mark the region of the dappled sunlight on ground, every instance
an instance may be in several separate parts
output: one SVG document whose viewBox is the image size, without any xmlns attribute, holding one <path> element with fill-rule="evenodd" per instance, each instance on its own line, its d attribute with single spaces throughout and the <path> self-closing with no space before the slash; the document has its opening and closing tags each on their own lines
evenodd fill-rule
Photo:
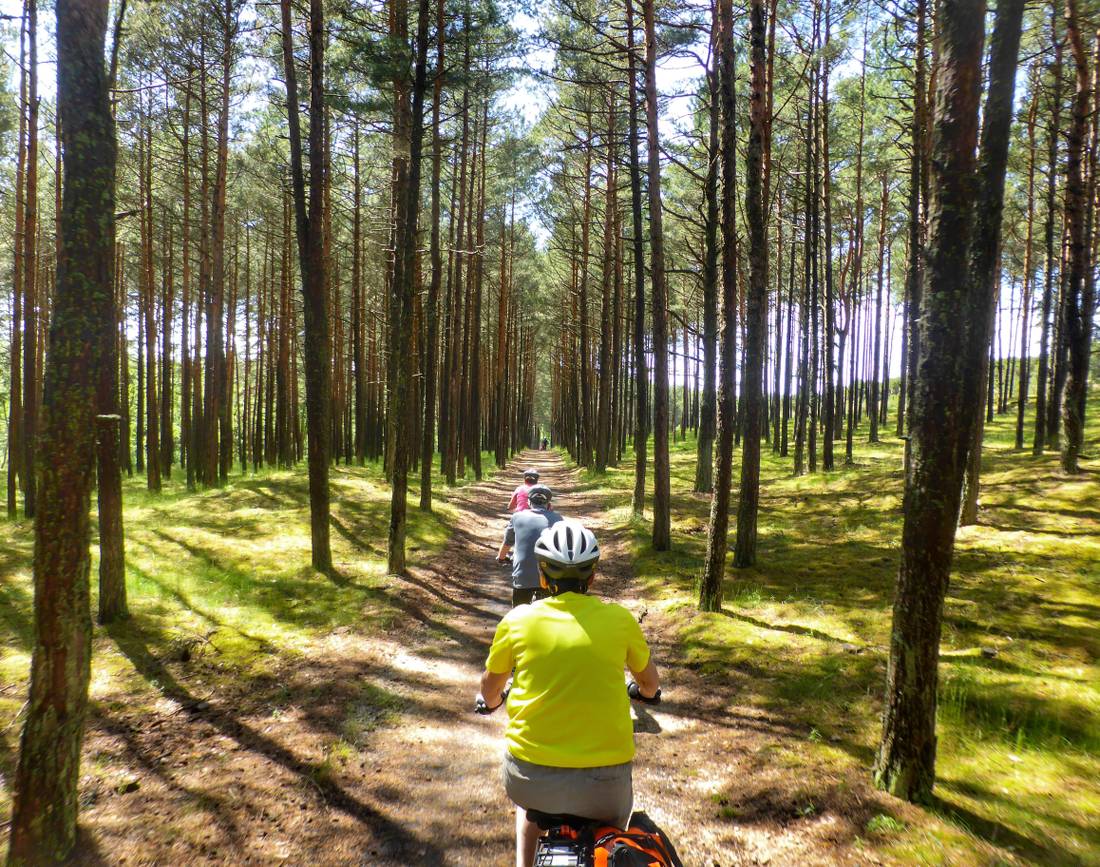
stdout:
<svg viewBox="0 0 1100 867">
<path fill-rule="evenodd" d="M 648 546 L 649 521 L 631 515 L 632 461 L 597 477 L 566 468 L 555 453 L 524 454 L 546 468 L 559 511 L 595 526 L 604 554 L 594 591 L 623 603 L 641 622 L 665 679 L 664 703 L 634 707 L 636 800 L 686 849 L 688 862 L 713 864 L 1084 863 L 1100 858 L 1100 602 L 1100 466 L 1094 417 L 1082 476 L 1066 479 L 1052 454 L 1037 460 L 1011 449 L 1007 419 L 989 429 L 980 526 L 961 530 L 945 617 L 941 674 L 938 802 L 928 810 L 899 802 L 871 788 L 868 773 L 876 742 L 901 521 L 901 446 L 892 436 L 873 448 L 858 446 L 855 467 L 792 479 L 788 462 L 764 452 L 758 567 L 728 574 L 722 614 L 700 615 L 693 605 L 705 547 L 709 498 L 692 492 L 695 441 L 677 443 L 672 456 L 674 551 L 655 555 Z M 506 864 L 511 845 L 511 817 L 499 776 L 504 717 L 474 717 L 471 702 L 494 627 L 508 606 L 507 574 L 492 563 L 515 478 L 505 475 L 439 493 L 435 516 L 409 509 L 410 574 L 399 578 L 384 574 L 389 489 L 377 466 L 333 469 L 333 574 L 309 568 L 308 495 L 303 469 L 234 477 L 224 489 L 188 494 L 176 480 L 157 498 L 136 478 L 125 484 L 130 620 L 95 632 L 91 702 L 81 779 L 82 863 L 265 864 Z M 0 822 L 5 822 L 33 633 L 29 527 L 0 523 L 0 629 L 14 638 L 0 646 Z"/>
</svg>

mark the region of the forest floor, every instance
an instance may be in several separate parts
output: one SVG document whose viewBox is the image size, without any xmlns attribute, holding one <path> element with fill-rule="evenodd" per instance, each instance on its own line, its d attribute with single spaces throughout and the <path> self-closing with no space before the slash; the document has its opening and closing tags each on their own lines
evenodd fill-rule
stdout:
<svg viewBox="0 0 1100 867">
<path fill-rule="evenodd" d="M 1096 424 L 1090 430 L 1088 472 L 1069 481 L 1057 473 L 1055 459 L 1012 453 L 1000 422 L 989 435 L 982 527 L 963 530 L 945 630 L 938 804 L 916 808 L 873 790 L 869 776 L 882 684 L 900 513 L 900 452 L 896 442 L 857 450 L 857 467 L 794 480 L 779 459 L 765 458 L 759 569 L 729 575 L 723 614 L 698 615 L 691 606 L 705 538 L 706 497 L 690 494 L 694 444 L 690 438 L 673 447 L 674 552 L 656 555 L 647 550 L 648 524 L 629 517 L 627 464 L 598 478 L 569 467 L 556 453 L 526 453 L 516 460 L 540 464 L 560 511 L 595 527 L 604 555 L 595 592 L 626 605 L 641 619 L 666 683 L 664 704 L 637 709 L 636 802 L 669 831 L 688 865 L 821 864 L 1100 864 L 1100 604 L 1100 468 Z M 384 575 L 388 490 L 375 467 L 334 469 L 334 575 L 308 570 L 308 507 L 304 470 L 233 478 L 225 489 L 189 495 L 177 481 L 157 498 L 128 481 L 126 520 L 131 619 L 97 629 L 81 788 L 80 864 L 509 864 L 513 821 L 499 778 L 504 718 L 474 716 L 471 702 L 496 623 L 507 609 L 508 575 L 494 562 L 514 473 L 444 491 L 433 516 L 411 512 L 409 577 Z M 29 528 L 0 527 L 0 630 L 15 637 L 0 648 L 0 834 L 6 826 L 32 634 Z"/>
</svg>

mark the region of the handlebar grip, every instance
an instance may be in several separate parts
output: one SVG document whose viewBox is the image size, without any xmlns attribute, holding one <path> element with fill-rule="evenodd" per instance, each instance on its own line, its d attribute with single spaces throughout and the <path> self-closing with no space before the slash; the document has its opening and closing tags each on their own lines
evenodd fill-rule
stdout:
<svg viewBox="0 0 1100 867">
<path fill-rule="evenodd" d="M 476 714 L 483 715 L 490 715 L 501 707 L 506 703 L 510 691 L 510 687 L 502 691 L 500 703 L 495 706 L 490 708 L 480 694 L 476 698 L 474 710 Z"/>
<path fill-rule="evenodd" d="M 660 704 L 661 700 L 662 689 L 658 688 L 654 696 L 650 698 L 642 695 L 639 685 L 635 681 L 631 681 L 627 686 L 627 692 L 629 697 L 633 700 L 652 705 Z"/>
</svg>

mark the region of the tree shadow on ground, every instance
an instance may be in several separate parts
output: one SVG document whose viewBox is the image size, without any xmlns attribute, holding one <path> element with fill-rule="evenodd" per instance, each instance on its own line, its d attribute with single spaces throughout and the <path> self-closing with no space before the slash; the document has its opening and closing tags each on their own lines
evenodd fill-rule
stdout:
<svg viewBox="0 0 1100 867">
<path fill-rule="evenodd" d="M 1085 863 L 1080 857 L 1061 846 L 1048 836 L 1038 841 L 1004 824 L 980 815 L 961 805 L 937 795 L 933 797 L 932 809 L 943 818 L 997 847 L 1006 848 L 1036 864 L 1056 864 L 1073 865 Z"/>
<path fill-rule="evenodd" d="M 107 860 L 90 829 L 78 825 L 76 843 L 72 854 L 68 863 L 77 867 L 110 867 L 114 862 Z"/>
<path fill-rule="evenodd" d="M 112 715 L 105 709 L 93 703 L 90 709 L 91 721 L 99 730 L 118 739 L 125 747 L 124 755 L 119 758 L 126 763 L 135 762 L 147 775 L 157 778 L 166 789 L 181 796 L 190 803 L 200 808 L 211 817 L 233 847 L 239 850 L 242 843 L 241 829 L 235 820 L 233 806 L 225 799 L 207 789 L 199 790 L 182 784 L 166 771 L 155 750 L 148 749 L 143 741 L 135 735 L 135 728 L 125 720 Z"/>
<path fill-rule="evenodd" d="M 303 782 L 316 788 L 328 806 L 348 816 L 371 831 L 378 839 L 388 841 L 395 850 L 393 854 L 405 853 L 424 857 L 423 863 L 444 863 L 445 851 L 435 842 L 419 838 L 413 831 L 383 815 L 324 774 L 318 774 L 315 766 L 238 718 L 232 713 L 216 705 L 202 704 L 167 668 L 150 650 L 140 629 L 125 624 L 109 628 L 108 632 L 122 651 L 146 680 L 157 687 L 161 693 L 186 707 L 201 709 L 202 719 L 223 735 L 235 741 L 243 747 L 281 766 Z"/>
<path fill-rule="evenodd" d="M 729 609 L 724 607 L 719 613 L 725 616 L 766 630 L 783 632 L 810 637 L 820 640 L 834 643 L 851 645 L 852 643 L 817 629 L 794 623 L 770 623 Z"/>
<path fill-rule="evenodd" d="M 131 563 L 127 564 L 127 571 L 141 579 L 159 588 L 160 592 L 171 598 L 184 608 L 192 612 L 216 628 L 231 631 L 255 645 L 258 651 L 270 654 L 277 653 L 278 649 L 266 639 L 252 634 L 197 606 L 190 597 L 177 588 L 171 586 L 150 573 Z"/>
</svg>

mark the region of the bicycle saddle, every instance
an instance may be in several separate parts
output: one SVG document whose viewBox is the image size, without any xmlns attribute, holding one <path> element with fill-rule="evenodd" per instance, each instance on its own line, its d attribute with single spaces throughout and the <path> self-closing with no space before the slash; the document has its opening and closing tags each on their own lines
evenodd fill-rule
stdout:
<svg viewBox="0 0 1100 867">
<path fill-rule="evenodd" d="M 526 812 L 528 820 L 537 824 L 540 829 L 545 831 L 557 827 L 565 825 L 577 830 L 587 826 L 597 825 L 601 823 L 596 820 L 563 813 L 559 814 L 540 811 L 529 808 Z"/>
</svg>

